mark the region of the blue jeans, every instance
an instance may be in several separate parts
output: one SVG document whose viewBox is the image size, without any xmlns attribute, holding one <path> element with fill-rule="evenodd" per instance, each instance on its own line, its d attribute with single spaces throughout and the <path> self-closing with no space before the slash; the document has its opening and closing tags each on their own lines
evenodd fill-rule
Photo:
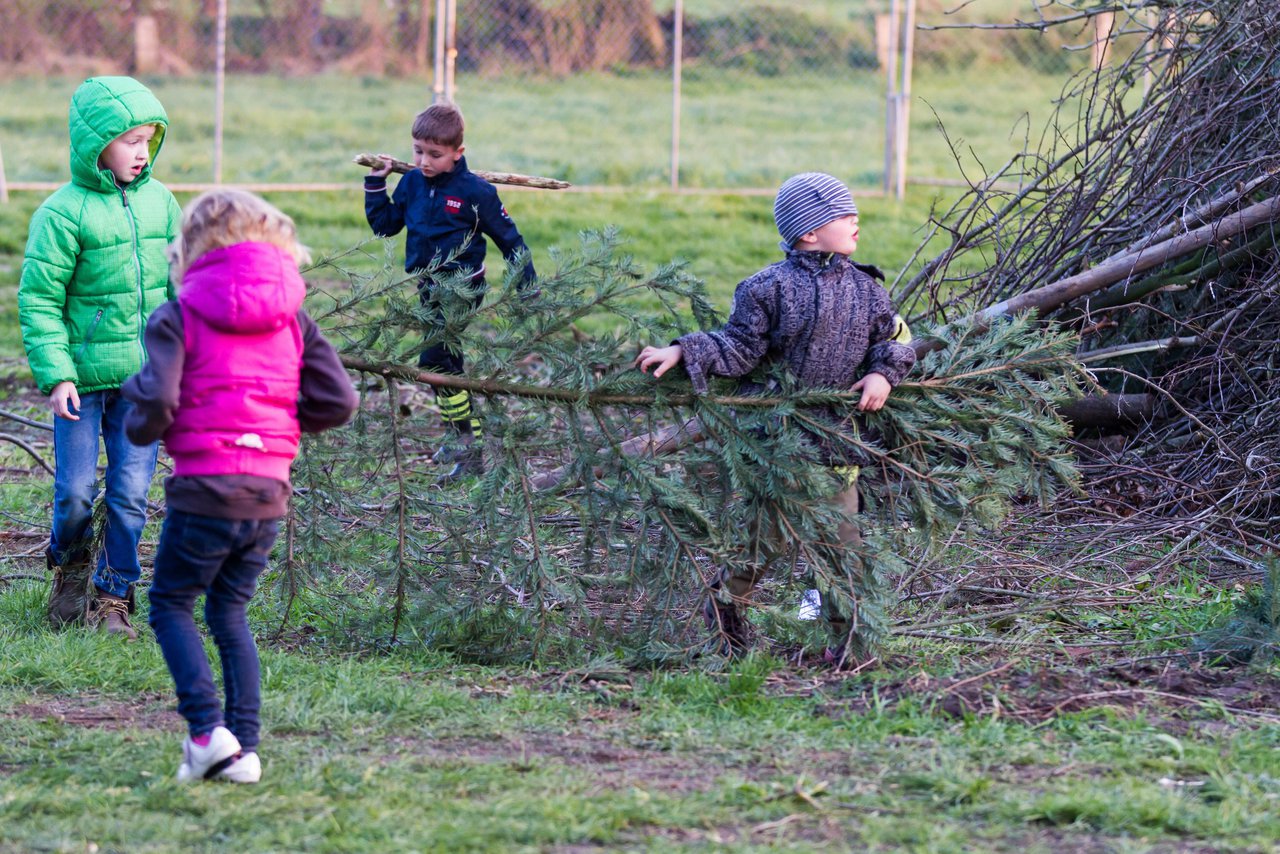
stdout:
<svg viewBox="0 0 1280 854">
<path fill-rule="evenodd" d="M 150 610 L 149 621 L 176 686 L 179 713 L 187 720 L 191 737 L 212 731 L 216 726 L 224 725 L 236 736 L 245 752 L 253 751 L 259 742 L 260 674 L 256 647 L 248 626 L 246 611 L 277 535 L 279 520 L 232 520 L 170 510 L 165 520 L 155 560 L 154 576 L 149 593 Z M 220 654 L 225 694 L 225 711 L 220 707 L 211 669 L 193 617 L 196 597 L 206 595 L 204 617 Z"/>
<path fill-rule="evenodd" d="M 97 470 L 100 442 L 105 445 L 107 460 L 105 479 L 105 522 L 104 545 L 99 555 L 94 582 L 103 592 L 123 597 L 141 575 L 137 549 L 146 518 L 147 495 L 156 464 L 158 443 L 138 447 L 129 441 L 124 430 L 125 418 L 134 406 L 115 389 L 80 394 L 79 421 L 54 417 L 55 480 L 50 554 L 55 564 L 63 566 L 86 559 L 93 534 L 91 528 L 93 505 L 99 493 Z"/>
</svg>

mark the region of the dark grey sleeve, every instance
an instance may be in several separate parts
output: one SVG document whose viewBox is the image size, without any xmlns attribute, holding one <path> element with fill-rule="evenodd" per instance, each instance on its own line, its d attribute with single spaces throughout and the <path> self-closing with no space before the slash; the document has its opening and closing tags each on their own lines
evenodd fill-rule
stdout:
<svg viewBox="0 0 1280 854">
<path fill-rule="evenodd" d="M 125 432 L 130 441 L 137 445 L 147 445 L 161 439 L 173 421 L 179 403 L 181 382 L 185 359 L 184 330 L 181 312 L 176 301 L 170 301 L 157 308 L 148 320 L 144 335 L 144 339 L 148 360 L 138 373 L 126 380 L 121 389 L 122 395 L 134 404 L 125 421 Z"/>
<path fill-rule="evenodd" d="M 352 417 L 359 405 L 359 397 L 335 349 L 324 337 L 316 323 L 303 310 L 299 310 L 298 318 L 303 334 L 302 365 L 297 412 L 302 431 L 315 433 L 342 425 Z"/>
<path fill-rule="evenodd" d="M 871 319 L 868 353 L 864 363 L 866 367 L 865 373 L 881 373 L 892 386 L 897 386 L 907 375 L 917 359 L 913 347 L 893 340 L 899 329 L 899 318 L 886 291 L 876 285 L 877 292 Z"/>
<path fill-rule="evenodd" d="M 696 393 L 707 392 L 709 375 L 739 377 L 750 373 L 767 353 L 770 344 L 769 331 L 773 325 L 777 310 L 772 298 L 775 290 L 759 277 L 751 277 L 736 288 L 731 314 L 725 326 L 716 331 L 692 333 L 676 340 L 682 348 L 682 360 Z"/>
</svg>

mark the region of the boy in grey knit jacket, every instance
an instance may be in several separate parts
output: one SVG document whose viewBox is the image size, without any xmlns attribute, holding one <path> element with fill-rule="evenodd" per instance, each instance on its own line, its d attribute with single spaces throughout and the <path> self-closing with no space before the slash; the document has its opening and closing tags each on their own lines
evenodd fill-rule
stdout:
<svg viewBox="0 0 1280 854">
<path fill-rule="evenodd" d="M 743 377 L 764 360 L 782 360 L 802 386 L 847 389 L 860 393 L 858 410 L 877 411 L 914 364 L 915 352 L 905 343 L 911 339 L 883 287 L 876 280 L 880 271 L 850 261 L 859 239 L 859 216 L 850 191 L 837 178 L 821 173 L 802 173 L 784 181 L 775 199 L 774 214 L 786 257 L 743 281 L 736 289 L 729 321 L 719 330 L 688 334 L 666 347 L 645 347 L 635 365 L 658 378 L 677 364 L 683 364 L 697 393 L 707 391 L 707 376 Z M 765 558 L 743 571 L 721 570 L 704 613 L 709 629 L 717 634 L 721 652 L 731 654 L 745 650 L 747 635 L 741 608 L 772 560 L 786 548 L 764 536 L 756 545 Z M 858 512 L 857 461 L 833 449 L 823 449 L 829 462 L 845 479 L 846 488 L 833 499 L 848 517 L 839 527 L 840 542 L 853 545 L 861 541 L 854 515 Z M 848 637 L 848 619 L 824 603 L 823 612 L 838 639 Z M 837 666 L 845 665 L 845 645 L 839 641 L 827 651 L 827 659 Z"/>
</svg>

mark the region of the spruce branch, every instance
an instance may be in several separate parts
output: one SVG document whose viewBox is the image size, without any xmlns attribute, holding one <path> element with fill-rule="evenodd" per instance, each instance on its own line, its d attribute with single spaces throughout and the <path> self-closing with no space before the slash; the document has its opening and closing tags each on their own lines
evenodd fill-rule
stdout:
<svg viewBox="0 0 1280 854">
<path fill-rule="evenodd" d="M 1074 485 L 1074 471 L 1060 444 L 1067 431 L 1054 409 L 1090 382 L 1071 356 L 1075 337 L 1019 318 L 984 330 L 951 328 L 938 331 L 944 343 L 878 414 L 861 415 L 847 389 L 799 389 L 783 371 L 761 368 L 767 394 L 743 395 L 730 381 L 717 381 L 708 395 L 695 395 L 681 376 L 655 381 L 630 367 L 638 343 L 669 338 L 692 325 L 717 326 L 721 320 L 681 264 L 643 270 L 623 250 L 616 231 L 584 235 L 577 251 L 560 251 L 537 299 L 521 300 L 512 270 L 476 304 L 474 287 L 460 277 L 442 278 L 424 295 L 389 263 L 383 273 L 352 282 L 350 292 L 318 293 L 328 324 L 340 329 L 344 363 L 374 387 L 365 396 L 366 408 L 349 428 L 309 440 L 298 470 L 298 547 L 306 551 L 312 588 L 357 589 L 390 604 L 384 622 L 354 613 L 350 619 L 397 639 L 407 622 L 436 645 L 479 658 L 547 653 L 573 644 L 620 643 L 642 661 L 700 647 L 694 612 L 707 582 L 721 571 L 771 570 L 782 585 L 795 570 L 847 619 L 854 654 L 870 658 L 888 635 L 895 603 L 891 580 L 906 571 L 901 556 L 943 541 L 962 523 L 994 524 L 1022 494 L 1045 500 Z M 426 460 L 440 436 L 432 417 L 403 417 L 401 405 L 422 410 L 430 388 L 467 389 L 482 424 L 488 471 L 476 481 L 440 489 Z M 855 549 L 842 545 L 838 529 L 849 521 L 831 501 L 847 484 L 826 465 L 831 450 L 864 460 L 865 538 Z M 402 363 L 431 343 L 467 353 L 466 376 L 430 373 Z M 613 331 L 583 336 L 581 325 Z M 549 475 L 561 488 L 541 489 Z M 547 520 L 574 520 L 569 530 Z"/>
</svg>

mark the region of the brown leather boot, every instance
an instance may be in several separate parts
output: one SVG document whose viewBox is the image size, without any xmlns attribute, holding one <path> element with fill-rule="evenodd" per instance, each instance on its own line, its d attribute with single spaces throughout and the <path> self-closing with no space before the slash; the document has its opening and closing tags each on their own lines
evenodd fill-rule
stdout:
<svg viewBox="0 0 1280 854">
<path fill-rule="evenodd" d="M 55 629 L 84 622 L 90 597 L 90 564 L 88 560 L 69 561 L 65 566 L 59 566 L 54 563 L 52 557 L 47 555 L 47 565 L 53 575 L 53 579 L 48 606 L 48 615 Z"/>
<path fill-rule="evenodd" d="M 94 607 L 94 621 L 99 630 L 112 634 L 120 635 L 131 641 L 137 640 L 138 635 L 129 622 L 129 613 L 128 600 L 124 597 L 113 596 L 99 591 L 97 601 Z"/>
</svg>

